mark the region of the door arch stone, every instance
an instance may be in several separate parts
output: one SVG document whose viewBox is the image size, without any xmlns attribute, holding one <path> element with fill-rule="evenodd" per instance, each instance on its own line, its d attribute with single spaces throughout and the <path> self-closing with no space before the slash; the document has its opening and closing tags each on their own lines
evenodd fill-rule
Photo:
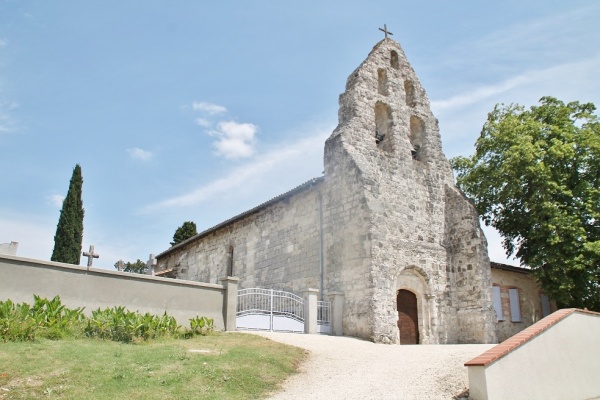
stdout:
<svg viewBox="0 0 600 400">
<path fill-rule="evenodd" d="M 412 309 L 413 318 L 416 322 L 416 329 L 417 333 L 416 338 L 411 341 L 417 344 L 433 344 L 438 343 L 435 335 L 432 331 L 431 321 L 432 313 L 432 297 L 430 293 L 430 281 L 426 272 L 417 266 L 409 265 L 401 270 L 397 276 L 396 281 L 395 300 L 396 309 L 398 312 L 398 317 L 400 317 L 401 306 L 398 298 L 401 290 L 408 291 L 414 295 L 413 299 L 416 304 L 416 310 Z M 400 340 L 402 335 L 399 321 L 396 324 L 399 332 L 398 339 L 398 343 L 406 345 L 405 341 Z M 416 311 L 416 318 L 413 316 Z"/>
</svg>

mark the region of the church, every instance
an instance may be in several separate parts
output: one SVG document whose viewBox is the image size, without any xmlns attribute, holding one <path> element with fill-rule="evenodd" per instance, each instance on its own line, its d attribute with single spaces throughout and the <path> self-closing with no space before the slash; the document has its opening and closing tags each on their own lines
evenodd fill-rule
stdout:
<svg viewBox="0 0 600 400">
<path fill-rule="evenodd" d="M 485 236 L 480 228 L 478 212 L 455 185 L 451 167 L 443 152 L 438 122 L 432 113 L 427 95 L 399 44 L 386 35 L 386 38 L 377 43 L 367 57 L 348 78 L 344 92 L 339 97 L 338 125 L 324 144 L 324 174 L 176 245 L 158 255 L 154 274 L 216 284 L 224 276 L 238 276 L 240 288 L 273 288 L 298 294 L 308 288 L 318 288 L 323 300 L 333 293 L 343 293 L 343 334 L 383 343 L 411 343 L 434 344 L 497 342 L 497 311 L 492 301 L 492 275 Z"/>
</svg>

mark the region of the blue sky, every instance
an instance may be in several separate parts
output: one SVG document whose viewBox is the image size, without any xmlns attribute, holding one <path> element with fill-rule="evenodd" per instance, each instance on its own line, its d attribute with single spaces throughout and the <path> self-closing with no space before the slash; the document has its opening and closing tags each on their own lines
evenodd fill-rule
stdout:
<svg viewBox="0 0 600 400">
<path fill-rule="evenodd" d="M 84 251 L 92 243 L 100 256 L 93 265 L 110 269 L 117 260 L 134 261 L 166 250 L 176 228 L 189 219 L 196 222 L 201 231 L 322 174 L 323 142 L 337 124 L 338 95 L 344 90 L 345 80 L 384 35 L 377 29 L 385 23 L 403 48 L 431 100 L 433 112 L 439 120 L 445 154 L 449 157 L 470 154 L 485 118 L 497 102 L 533 105 L 546 94 L 568 101 L 591 101 L 600 106 L 600 3 L 589 1 L 426 1 L 306 1 L 302 2 L 250 1 L 0 1 L 0 243 L 19 241 L 18 256 L 49 260 L 60 209 L 74 165 L 81 164 L 84 180 Z M 492 261 L 506 262 L 497 234 L 486 229 Z"/>
</svg>

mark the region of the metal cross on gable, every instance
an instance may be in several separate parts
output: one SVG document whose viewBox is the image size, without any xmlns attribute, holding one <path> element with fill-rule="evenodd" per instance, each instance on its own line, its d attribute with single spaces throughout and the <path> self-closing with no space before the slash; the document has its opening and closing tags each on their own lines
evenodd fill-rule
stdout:
<svg viewBox="0 0 600 400">
<path fill-rule="evenodd" d="M 379 28 L 380 31 L 384 32 L 385 36 L 385 40 L 386 39 L 388 38 L 388 34 L 391 35 L 393 35 L 393 33 L 388 31 L 387 28 L 386 24 L 384 24 L 384 28 Z"/>
<path fill-rule="evenodd" d="M 88 252 L 83 252 L 82 255 L 88 258 L 87 265 L 88 268 L 92 266 L 93 258 L 99 258 L 99 255 L 94 253 L 94 246 L 92 245 L 90 245 L 89 250 Z"/>
</svg>

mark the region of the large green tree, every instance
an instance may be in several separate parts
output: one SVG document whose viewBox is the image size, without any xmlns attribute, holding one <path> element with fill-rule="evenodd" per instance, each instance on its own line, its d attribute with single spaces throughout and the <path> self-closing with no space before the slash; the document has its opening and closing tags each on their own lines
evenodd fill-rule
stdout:
<svg viewBox="0 0 600 400">
<path fill-rule="evenodd" d="M 191 221 L 186 221 L 181 226 L 177 228 L 174 234 L 172 242 L 169 243 L 173 246 L 186 240 L 187 239 L 197 235 L 197 231 L 196 224 Z"/>
<path fill-rule="evenodd" d="M 489 115 L 476 144 L 475 154 L 470 157 L 457 157 L 451 161 L 457 173 L 457 184 L 474 202 L 484 222 L 496 228 L 503 237 L 503 245 L 509 255 L 514 255 L 531 268 L 544 291 L 562 306 L 588 308 L 600 312 L 600 126 L 593 103 L 572 102 L 567 104 L 552 97 L 542 97 L 539 106 L 533 106 L 528 110 L 518 105 L 497 105 Z"/>
<path fill-rule="evenodd" d="M 83 179 L 80 165 L 78 164 L 74 167 L 68 191 L 63 203 L 54 239 L 55 242 L 51 260 L 78 265 L 80 261 L 82 247 L 84 211 L 82 200 L 82 189 Z"/>
</svg>

